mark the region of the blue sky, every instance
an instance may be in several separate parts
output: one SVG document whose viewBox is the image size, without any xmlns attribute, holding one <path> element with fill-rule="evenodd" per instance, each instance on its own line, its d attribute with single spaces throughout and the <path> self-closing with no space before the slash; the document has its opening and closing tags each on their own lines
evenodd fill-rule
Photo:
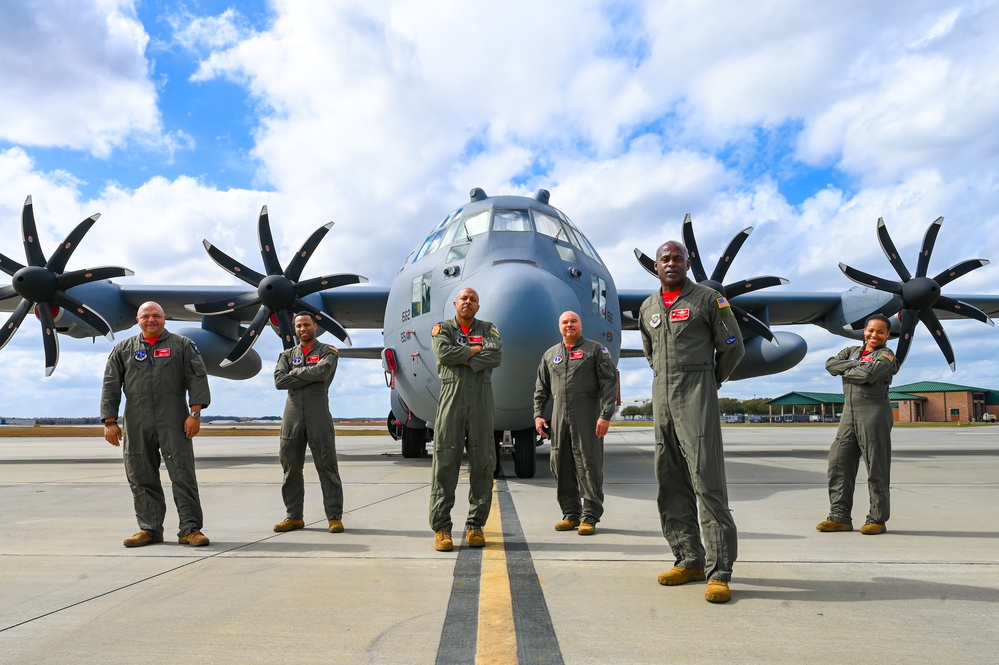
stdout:
<svg viewBox="0 0 999 665">
<path fill-rule="evenodd" d="M 103 213 L 70 266 L 116 264 L 136 270 L 135 284 L 230 284 L 200 247 L 203 237 L 256 265 L 255 215 L 266 203 L 283 255 L 296 249 L 307 232 L 332 219 L 337 224 L 313 261 L 325 272 L 357 272 L 386 285 L 413 246 L 476 185 L 491 193 L 530 193 L 542 186 L 594 243 L 621 288 L 656 288 L 631 255 L 636 246 L 650 253 L 666 237 L 678 237 L 685 212 L 693 215 L 706 265 L 712 265 L 732 234 L 749 225 L 756 229 L 729 273 L 732 278 L 774 273 L 792 280 L 786 290 L 839 292 L 854 286 L 835 267 L 841 261 L 881 276 L 893 276 L 875 237 L 875 221 L 882 216 L 911 268 L 927 225 L 940 214 L 947 217 L 930 266 L 933 273 L 969 257 L 999 258 L 999 47 L 997 2 L 771 3 L 605 2 L 510 2 L 499 5 L 413 1 L 135 2 L 124 0 L 5 2 L 0 9 L 0 229 L 0 252 L 21 260 L 18 219 L 26 195 L 33 195 L 43 248 L 49 253 L 74 224 L 94 212 Z M 45 380 L 37 326 L 30 318 L 0 355 L 0 416 L 94 415 L 108 343 L 64 339 L 58 372 Z M 944 324 L 957 352 L 958 371 L 952 375 L 926 331 L 920 328 L 900 381 L 937 380 L 999 388 L 996 330 L 972 321 Z M 836 391 L 839 386 L 821 367 L 846 341 L 819 329 L 799 326 L 811 349 L 801 365 L 785 374 L 726 385 L 723 396 L 775 396 L 793 389 Z M 345 360 L 334 385 L 334 414 L 385 416 L 388 401 L 378 363 Z M 280 413 L 282 401 L 265 373 L 250 381 L 213 383 L 218 413 Z M 622 393 L 627 398 L 648 396 L 652 379 L 641 361 L 623 361 Z M 945 293 L 996 293 L 994 265 L 950 284 Z M 379 331 L 350 331 L 357 345 L 378 345 Z M 277 354 L 277 340 L 267 338 L 258 347 L 265 359 Z"/>
</svg>

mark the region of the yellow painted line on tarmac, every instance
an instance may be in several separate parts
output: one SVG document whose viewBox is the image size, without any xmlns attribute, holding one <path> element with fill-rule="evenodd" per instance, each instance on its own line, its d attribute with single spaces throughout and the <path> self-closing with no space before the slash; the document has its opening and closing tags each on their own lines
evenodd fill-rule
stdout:
<svg viewBox="0 0 999 665">
<path fill-rule="evenodd" d="M 478 636 L 475 665 L 502 665 L 518 662 L 517 649 L 510 581 L 508 573 L 506 552 L 503 537 L 500 503 L 494 485 L 492 506 L 484 530 L 486 545 L 482 553 L 479 599 Z"/>
</svg>

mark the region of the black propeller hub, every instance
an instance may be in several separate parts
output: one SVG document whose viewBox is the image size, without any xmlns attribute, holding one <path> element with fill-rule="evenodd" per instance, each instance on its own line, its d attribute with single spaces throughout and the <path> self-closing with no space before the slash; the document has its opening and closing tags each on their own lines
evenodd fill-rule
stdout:
<svg viewBox="0 0 999 665">
<path fill-rule="evenodd" d="M 921 311 L 932 307 L 939 300 L 941 293 L 939 285 L 932 278 L 922 277 L 914 277 L 902 284 L 902 297 L 906 308 L 913 309 Z"/>
<path fill-rule="evenodd" d="M 58 290 L 57 276 L 46 268 L 39 266 L 25 266 L 14 273 L 12 281 L 12 287 L 23 299 L 36 303 L 51 302 L 54 295 Z"/>
<path fill-rule="evenodd" d="M 713 289 L 719 292 L 723 297 L 727 297 L 725 286 L 721 283 L 715 280 L 711 279 L 707 279 L 698 283 L 703 286 Z"/>
<path fill-rule="evenodd" d="M 279 311 L 292 308 L 297 297 L 295 283 L 283 275 L 269 275 L 263 278 L 258 285 L 257 292 L 263 305 L 272 311 Z"/>
</svg>

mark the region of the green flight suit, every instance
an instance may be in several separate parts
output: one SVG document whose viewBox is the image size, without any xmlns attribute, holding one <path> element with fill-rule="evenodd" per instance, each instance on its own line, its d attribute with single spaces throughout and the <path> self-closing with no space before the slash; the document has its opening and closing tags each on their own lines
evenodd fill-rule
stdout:
<svg viewBox="0 0 999 665">
<path fill-rule="evenodd" d="M 494 405 L 491 384 L 491 371 L 500 364 L 502 357 L 502 344 L 498 330 L 491 322 L 474 320 L 466 336 L 455 317 L 435 325 L 432 331 L 433 348 L 441 381 L 440 397 L 434 425 L 434 447 L 430 509 L 430 526 L 435 531 L 452 528 L 451 516 L 463 450 L 467 449 L 469 476 L 469 510 L 465 528 L 482 528 L 490 512 L 495 464 Z M 471 357 L 472 342 L 481 342 L 482 351 Z"/>
<path fill-rule="evenodd" d="M 664 305 L 661 291 L 650 296 L 641 306 L 639 323 L 645 355 L 653 370 L 653 410 L 656 434 L 656 474 L 659 486 L 658 504 L 663 532 L 675 556 L 675 565 L 693 569 L 704 569 L 708 578 L 729 582 L 737 553 L 737 530 L 729 509 L 718 401 L 717 386 L 729 377 L 744 355 L 742 335 L 727 300 L 714 290 L 697 284 L 687 278 L 676 300 L 668 310 Z M 701 528 L 698 528 L 698 502 Z"/>
<path fill-rule="evenodd" d="M 828 472 L 830 507 L 829 520 L 852 525 L 852 511 L 856 478 L 861 456 L 867 468 L 870 511 L 866 519 L 868 523 L 885 524 L 890 515 L 889 487 L 890 482 L 891 444 L 890 436 L 894 419 L 888 392 L 893 377 L 899 368 L 896 358 L 886 346 L 875 349 L 866 361 L 859 360 L 864 346 L 847 347 L 826 362 L 826 368 L 831 375 L 843 377 L 844 406 L 837 434 L 830 449 Z"/>
<path fill-rule="evenodd" d="M 538 368 L 534 398 L 534 418 L 543 417 L 548 402 L 552 400 L 551 433 L 551 469 L 556 481 L 557 499 L 565 519 L 597 523 L 603 513 L 603 438 L 596 436 L 596 425 L 599 418 L 610 420 L 617 407 L 617 375 L 616 368 L 607 348 L 581 336 L 570 350 L 561 341 L 544 353 Z"/>
<path fill-rule="evenodd" d="M 194 341 L 164 330 L 153 346 L 139 334 L 116 344 L 109 355 L 104 376 L 100 412 L 102 420 L 118 416 L 122 393 L 126 400 L 123 422 L 124 438 L 123 454 L 126 475 L 132 492 L 137 521 L 141 530 L 162 536 L 166 507 L 159 469 L 162 455 L 171 480 L 173 496 L 180 522 L 178 536 L 183 537 L 203 527 L 203 516 L 198 489 L 192 440 L 185 438 L 184 426 L 191 405 L 210 405 L 210 393 L 206 367 Z"/>
<path fill-rule="evenodd" d="M 288 519 L 303 519 L 305 489 L 303 472 L 307 446 L 311 449 L 314 463 L 319 477 L 327 520 L 341 520 L 343 510 L 343 487 L 339 473 L 335 445 L 335 430 L 329 407 L 328 391 L 334 377 L 338 361 L 338 352 L 334 347 L 315 340 L 307 355 L 300 344 L 281 352 L 274 371 L 274 381 L 277 389 L 288 391 L 281 427 L 279 457 L 283 471 L 282 494 Z"/>
</svg>

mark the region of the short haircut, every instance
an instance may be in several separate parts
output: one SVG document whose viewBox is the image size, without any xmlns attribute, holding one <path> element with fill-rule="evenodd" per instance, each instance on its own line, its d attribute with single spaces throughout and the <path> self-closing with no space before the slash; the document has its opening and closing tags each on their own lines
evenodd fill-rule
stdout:
<svg viewBox="0 0 999 665">
<path fill-rule="evenodd" d="M 870 322 L 875 321 L 879 321 L 884 323 L 888 332 L 892 331 L 891 330 L 891 323 L 889 319 L 884 315 L 879 313 L 875 313 L 868 317 L 865 321 L 864 328 L 866 329 Z"/>
<path fill-rule="evenodd" d="M 293 319 L 304 316 L 310 318 L 314 324 L 317 323 L 317 318 L 312 312 L 305 310 L 299 312 L 294 315 Z"/>
</svg>

